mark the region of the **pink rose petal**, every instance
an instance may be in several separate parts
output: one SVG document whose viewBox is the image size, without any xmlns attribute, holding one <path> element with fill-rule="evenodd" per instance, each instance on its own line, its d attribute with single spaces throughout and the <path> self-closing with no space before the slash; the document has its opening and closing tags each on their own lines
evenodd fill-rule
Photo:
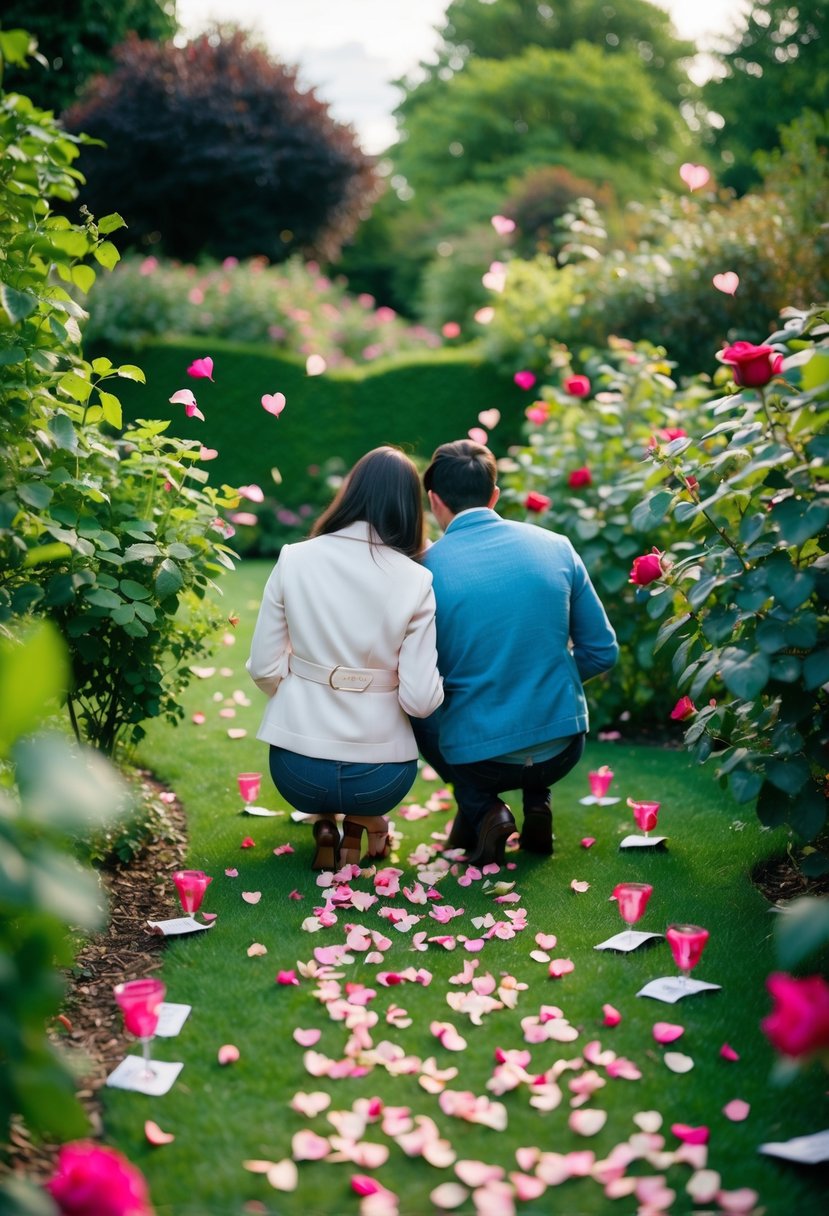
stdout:
<svg viewBox="0 0 829 1216">
<path fill-rule="evenodd" d="M 238 877 L 238 869 L 234 868 L 229 868 L 225 870 L 225 876 L 232 878 Z"/>
<path fill-rule="evenodd" d="M 231 1044 L 225 1044 L 220 1047 L 217 1054 L 218 1063 L 223 1066 L 237 1062 L 241 1056 L 238 1048 Z"/>
<path fill-rule="evenodd" d="M 144 1126 L 144 1131 L 145 1137 L 149 1144 L 156 1146 L 162 1146 L 173 1142 L 176 1138 L 174 1134 L 163 1131 L 157 1123 L 151 1120 L 146 1120 Z"/>
<path fill-rule="evenodd" d="M 430 1194 L 430 1200 L 438 1210 L 452 1210 L 462 1205 L 466 1200 L 469 1193 L 467 1189 L 458 1183 L 446 1182 L 436 1187 Z"/>
<path fill-rule="evenodd" d="M 571 1112 L 568 1121 L 568 1125 L 573 1132 L 579 1135 L 587 1137 L 597 1134 L 603 1127 L 607 1119 L 607 1111 L 598 1109 L 581 1108 Z"/>
<path fill-rule="evenodd" d="M 663 1116 L 657 1111 L 652 1110 L 639 1112 L 633 1116 L 633 1121 L 640 1130 L 648 1134 L 653 1134 L 659 1131 L 663 1122 Z"/>
<path fill-rule="evenodd" d="M 570 886 L 573 891 L 579 893 L 585 893 L 590 887 L 590 883 L 586 881 L 573 879 L 570 884 Z"/>
<path fill-rule="evenodd" d="M 707 1204 L 714 1201 L 720 1189 L 721 1183 L 720 1173 L 711 1169 L 701 1169 L 696 1171 L 689 1180 L 685 1189 L 696 1204 Z"/>
<path fill-rule="evenodd" d="M 758 1192 L 749 1188 L 743 1188 L 732 1191 L 720 1190 L 715 1197 L 722 1211 L 730 1213 L 753 1213 L 759 1198 Z"/>
<path fill-rule="evenodd" d="M 268 954 L 267 948 L 264 944 L 255 942 L 250 945 L 247 950 L 247 957 L 258 957 L 266 955 Z"/>
<path fill-rule="evenodd" d="M 231 728 L 226 731 L 228 737 L 233 740 L 238 740 L 247 736 L 247 730 L 240 728 Z"/>
<path fill-rule="evenodd" d="M 583 837 L 580 843 L 582 848 L 588 849 L 596 843 L 596 838 L 591 836 Z"/>
<path fill-rule="evenodd" d="M 534 939 L 537 945 L 543 950 L 550 950 L 556 947 L 557 941 L 556 935 L 539 932 L 536 934 Z"/>
<path fill-rule="evenodd" d="M 684 1027 L 679 1025 L 661 1021 L 654 1024 L 653 1029 L 653 1036 L 656 1041 L 661 1044 L 671 1043 L 681 1037 L 684 1033 Z"/>
<path fill-rule="evenodd" d="M 609 1004 L 602 1005 L 603 1015 L 603 1024 L 610 1027 L 618 1025 L 622 1019 L 621 1013 Z"/>
<path fill-rule="evenodd" d="M 273 416 L 278 417 L 284 409 L 286 404 L 286 399 L 284 393 L 278 392 L 274 394 L 266 394 L 262 396 L 261 401 L 262 407 Z"/>
<path fill-rule="evenodd" d="M 697 1126 L 693 1126 L 680 1123 L 671 1124 L 671 1132 L 684 1143 L 695 1145 L 703 1145 L 708 1143 L 710 1132 L 708 1127 L 703 1125 Z"/>
<path fill-rule="evenodd" d="M 732 1099 L 723 1109 L 723 1114 L 730 1120 L 736 1122 L 740 1122 L 746 1119 L 750 1112 L 750 1104 L 740 1099 Z"/>
<path fill-rule="evenodd" d="M 454 1168 L 456 1174 L 460 1181 L 473 1188 L 482 1187 L 491 1182 L 501 1181 L 505 1175 L 503 1168 L 497 1165 L 489 1165 L 479 1160 L 460 1160 L 455 1163 Z"/>
<path fill-rule="evenodd" d="M 302 1129 L 294 1134 L 292 1138 L 292 1156 L 295 1161 L 310 1160 L 308 1161 L 321 1160 L 327 1156 L 330 1150 L 330 1146 L 327 1139 L 318 1135 L 309 1129 Z"/>
<path fill-rule="evenodd" d="M 296 1190 L 298 1183 L 298 1171 L 294 1161 L 287 1159 L 271 1165 L 267 1172 L 267 1180 L 273 1188 L 282 1192 L 292 1192 Z"/>
<path fill-rule="evenodd" d="M 247 903 L 251 905 L 259 904 L 262 894 L 260 891 L 242 891 L 242 899 Z"/>
<path fill-rule="evenodd" d="M 331 1096 L 323 1091 L 315 1091 L 308 1093 L 300 1091 L 293 1095 L 290 1105 L 293 1110 L 310 1118 L 314 1117 L 329 1107 L 331 1102 Z"/>
<path fill-rule="evenodd" d="M 211 357 L 196 358 L 187 369 L 187 374 L 194 378 L 205 378 L 213 381 L 213 374 L 214 362 Z"/>
<path fill-rule="evenodd" d="M 738 1061 L 740 1057 L 736 1050 L 727 1043 L 724 1043 L 720 1049 L 719 1053 L 722 1059 L 732 1062 Z"/>
<path fill-rule="evenodd" d="M 688 187 L 689 191 L 693 191 L 706 185 L 710 179 L 710 171 L 704 166 L 697 164 L 687 162 L 682 164 L 679 170 L 680 177 L 684 184 Z"/>
<path fill-rule="evenodd" d="M 547 1188 L 546 1182 L 536 1176 L 523 1173 L 511 1172 L 508 1177 L 514 1189 L 516 1198 L 521 1202 L 530 1202 L 540 1197 Z"/>
<path fill-rule="evenodd" d="M 550 978 L 557 979 L 571 972 L 575 969 L 575 964 L 569 959 L 555 959 L 550 963 L 549 970 L 549 974 Z"/>
<path fill-rule="evenodd" d="M 470 439 L 471 439 L 475 442 L 485 446 L 488 439 L 488 433 L 480 427 L 472 427 L 467 432 Z"/>
<path fill-rule="evenodd" d="M 714 288 L 723 293 L 734 296 L 739 286 L 740 280 L 738 275 L 732 271 L 728 271 L 723 273 L 714 275 L 712 281 Z"/>
<path fill-rule="evenodd" d="M 203 725 L 206 721 L 206 715 L 202 712 L 198 711 L 192 714 L 192 719 L 193 723 L 197 725 Z"/>
<path fill-rule="evenodd" d="M 694 1065 L 693 1059 L 687 1055 L 679 1052 L 666 1052 L 664 1056 L 664 1062 L 671 1071 L 678 1074 L 683 1074 L 693 1069 Z"/>
</svg>

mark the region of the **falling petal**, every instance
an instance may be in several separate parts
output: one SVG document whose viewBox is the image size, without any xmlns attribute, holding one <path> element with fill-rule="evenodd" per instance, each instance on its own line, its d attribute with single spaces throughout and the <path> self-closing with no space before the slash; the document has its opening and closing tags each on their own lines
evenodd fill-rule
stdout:
<svg viewBox="0 0 829 1216">
<path fill-rule="evenodd" d="M 187 407 L 195 407 L 197 403 L 192 390 L 188 389 L 179 390 L 170 397 L 169 402 L 175 404 L 181 404 Z"/>
<path fill-rule="evenodd" d="M 205 378 L 213 381 L 213 374 L 214 362 L 211 357 L 202 357 L 194 360 L 187 369 L 187 374 L 194 378 Z"/>
<path fill-rule="evenodd" d="M 488 439 L 488 433 L 480 427 L 472 427 L 467 432 L 470 439 L 477 443 L 485 446 Z"/>
<path fill-rule="evenodd" d="M 276 417 L 278 417 L 284 409 L 286 404 L 286 399 L 284 393 L 278 392 L 274 394 L 264 394 L 261 399 L 261 405 L 266 411 Z"/>
<path fill-rule="evenodd" d="M 714 275 L 712 281 L 714 287 L 720 292 L 734 296 L 739 286 L 740 280 L 738 275 L 732 271 L 728 271 L 723 273 Z"/>
<path fill-rule="evenodd" d="M 499 422 L 501 417 L 500 411 L 496 408 L 482 410 L 478 415 L 478 420 L 482 427 L 492 430 Z"/>
<path fill-rule="evenodd" d="M 308 376 L 315 376 L 323 374 L 326 370 L 327 366 L 326 360 L 319 354 L 310 354 L 306 361 L 306 372 Z"/>
<path fill-rule="evenodd" d="M 704 166 L 697 164 L 687 162 L 682 164 L 679 170 L 679 174 L 681 179 L 691 192 L 704 186 L 710 181 L 710 171 Z"/>
</svg>

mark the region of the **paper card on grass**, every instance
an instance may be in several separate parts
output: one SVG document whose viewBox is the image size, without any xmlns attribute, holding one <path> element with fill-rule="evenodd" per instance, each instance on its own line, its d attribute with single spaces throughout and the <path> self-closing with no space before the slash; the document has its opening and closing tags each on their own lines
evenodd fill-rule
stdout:
<svg viewBox="0 0 829 1216">
<path fill-rule="evenodd" d="M 785 1142 L 770 1142 L 759 1145 L 759 1151 L 765 1154 L 807 1164 L 816 1164 L 829 1160 L 829 1129 L 811 1135 L 795 1137 Z"/>
<path fill-rule="evenodd" d="M 662 934 L 650 932 L 632 930 L 630 931 L 622 931 L 594 947 L 597 950 L 609 949 L 624 952 L 628 952 L 634 950 L 647 941 L 663 937 Z"/>
<path fill-rule="evenodd" d="M 157 921 L 150 920 L 147 922 L 151 932 L 167 936 L 183 935 L 212 928 L 214 922 L 206 923 L 199 922 L 192 915 Z"/>
<path fill-rule="evenodd" d="M 243 813 L 254 816 L 263 817 L 276 817 L 284 815 L 285 811 L 276 811 L 253 805 L 246 805 L 243 809 Z"/>
<path fill-rule="evenodd" d="M 663 844 L 667 839 L 667 837 L 661 836 L 651 836 L 629 835 L 620 842 L 619 848 L 654 848 Z"/>
<path fill-rule="evenodd" d="M 291 812 L 290 818 L 293 823 L 303 823 L 315 818 L 315 816 L 295 810 Z"/>
<path fill-rule="evenodd" d="M 579 800 L 580 804 L 588 806 L 592 805 L 605 806 L 612 805 L 620 801 L 620 797 L 612 796 L 599 797 L 592 795 L 587 795 Z"/>
<path fill-rule="evenodd" d="M 167 1093 L 174 1083 L 183 1066 L 182 1062 L 172 1062 L 152 1061 L 151 1066 L 152 1076 L 148 1076 L 146 1063 L 141 1056 L 127 1056 L 106 1079 L 106 1084 L 111 1087 L 130 1090 L 154 1096 L 160 1096 Z"/>
<path fill-rule="evenodd" d="M 719 990 L 722 986 L 693 979 L 684 979 L 674 976 L 661 978 L 651 981 L 642 988 L 636 995 L 650 997 L 672 1005 L 684 997 L 707 991 Z"/>
<path fill-rule="evenodd" d="M 174 1037 L 179 1034 L 192 1008 L 190 1005 L 167 1002 L 163 1002 L 159 1007 L 159 1018 L 156 1030 L 156 1036 L 163 1037 Z"/>
</svg>

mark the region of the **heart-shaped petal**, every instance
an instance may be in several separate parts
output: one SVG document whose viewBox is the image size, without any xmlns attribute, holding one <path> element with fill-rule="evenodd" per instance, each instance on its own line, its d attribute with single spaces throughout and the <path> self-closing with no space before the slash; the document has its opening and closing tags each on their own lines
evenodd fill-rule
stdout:
<svg viewBox="0 0 829 1216">
<path fill-rule="evenodd" d="M 242 891 L 242 899 L 247 903 L 254 906 L 260 902 L 262 895 L 261 891 Z"/>
<path fill-rule="evenodd" d="M 315 1045 L 321 1037 L 322 1031 L 317 1028 L 310 1028 L 304 1029 L 299 1027 L 294 1029 L 292 1037 L 299 1045 L 306 1047 L 310 1047 Z"/>
<path fill-rule="evenodd" d="M 318 1135 L 310 1129 L 302 1129 L 294 1134 L 292 1138 L 292 1156 L 295 1161 L 310 1160 L 320 1160 L 326 1157 L 331 1149 L 327 1139 Z"/>
<path fill-rule="evenodd" d="M 261 399 L 262 407 L 269 413 L 276 417 L 278 417 L 284 409 L 286 405 L 286 399 L 284 393 L 278 392 L 274 394 L 264 394 Z"/>
<path fill-rule="evenodd" d="M 486 445 L 488 438 L 488 433 L 480 427 L 473 427 L 468 430 L 468 436 L 474 442 L 482 445 Z"/>
<path fill-rule="evenodd" d="M 712 281 L 714 288 L 723 293 L 734 296 L 739 286 L 740 280 L 736 272 L 728 271 L 723 273 L 714 275 Z"/>
<path fill-rule="evenodd" d="M 315 1091 L 308 1093 L 299 1090 L 293 1097 L 290 1103 L 292 1109 L 299 1113 L 311 1118 L 325 1110 L 330 1106 L 331 1096 L 323 1091 Z"/>
<path fill-rule="evenodd" d="M 256 942 L 250 945 L 247 950 L 247 957 L 258 957 L 266 955 L 268 954 L 267 948 L 264 944 Z"/>
<path fill-rule="evenodd" d="M 695 1126 L 679 1123 L 671 1124 L 671 1132 L 684 1143 L 695 1145 L 703 1145 L 708 1143 L 710 1133 L 709 1128 L 703 1125 L 699 1126 Z"/>
<path fill-rule="evenodd" d="M 267 1172 L 267 1180 L 273 1188 L 283 1192 L 293 1192 L 298 1186 L 298 1172 L 295 1162 L 289 1159 L 285 1159 L 277 1163 L 274 1163 Z"/>
<path fill-rule="evenodd" d="M 535 936 L 535 943 L 543 950 L 550 950 L 556 947 L 557 941 L 556 935 L 539 932 Z"/>
<path fill-rule="evenodd" d="M 580 1108 L 571 1113 L 568 1120 L 568 1125 L 573 1132 L 585 1137 L 597 1134 L 603 1127 L 607 1119 L 607 1111 L 593 1108 Z"/>
<path fill-rule="evenodd" d="M 478 420 L 483 427 L 491 430 L 499 423 L 501 416 L 500 411 L 496 408 L 482 410 L 478 415 Z"/>
<path fill-rule="evenodd" d="M 679 174 L 681 179 L 691 192 L 692 191 L 701 188 L 709 182 L 710 178 L 710 172 L 706 167 L 698 164 L 686 162 L 682 164 L 679 170 Z"/>
<path fill-rule="evenodd" d="M 213 381 L 213 374 L 214 362 L 211 357 L 196 358 L 187 369 L 187 374 L 194 378 L 205 378 Z"/>
<path fill-rule="evenodd" d="M 514 1189 L 516 1198 L 521 1202 L 530 1202 L 540 1197 L 547 1188 L 546 1182 L 536 1176 L 523 1173 L 511 1172 L 508 1176 Z"/>
<path fill-rule="evenodd" d="M 659 1111 L 651 1110 L 647 1111 L 639 1112 L 633 1116 L 633 1121 L 640 1130 L 646 1133 L 657 1133 L 662 1126 L 663 1118 Z"/>
<path fill-rule="evenodd" d="M 489 1165 L 481 1161 L 464 1159 L 456 1162 L 454 1167 L 457 1177 L 468 1186 L 475 1188 L 484 1186 L 490 1182 L 501 1181 L 505 1175 L 503 1168 L 497 1165 Z"/>
<path fill-rule="evenodd" d="M 550 978 L 557 979 L 571 972 L 575 969 L 575 964 L 569 959 L 555 959 L 550 963 L 549 970 L 549 974 Z"/>
<path fill-rule="evenodd" d="M 508 235 L 514 231 L 516 227 L 515 221 L 508 217 L 498 214 L 491 217 L 491 223 L 496 233 L 500 236 Z"/>
</svg>

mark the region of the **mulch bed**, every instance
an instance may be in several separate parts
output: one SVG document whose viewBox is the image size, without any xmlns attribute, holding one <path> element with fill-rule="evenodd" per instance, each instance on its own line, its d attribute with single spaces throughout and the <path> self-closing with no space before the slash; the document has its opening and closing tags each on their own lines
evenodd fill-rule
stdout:
<svg viewBox="0 0 829 1216">
<path fill-rule="evenodd" d="M 167 839 L 150 841 L 138 857 L 127 866 L 116 866 L 99 872 L 109 900 L 108 926 L 89 940 L 78 952 L 75 965 L 66 977 L 66 994 L 62 1014 L 49 1031 L 71 1056 L 82 1062 L 77 1094 L 89 1118 L 93 1136 L 101 1133 L 101 1105 L 98 1095 L 107 1075 L 125 1055 L 126 1040 L 121 1014 L 113 998 L 113 987 L 123 981 L 152 974 L 162 966 L 166 939 L 146 931 L 146 920 L 181 914 L 169 874 L 183 866 L 187 842 L 187 825 L 183 809 L 178 801 L 166 805 Z M 22 1124 L 13 1125 L 6 1162 L 0 1162 L 0 1174 L 17 1171 L 38 1182 L 52 1174 L 58 1146 L 34 1142 Z M 143 782 L 159 793 L 165 789 L 147 773 L 140 773 Z"/>
</svg>

